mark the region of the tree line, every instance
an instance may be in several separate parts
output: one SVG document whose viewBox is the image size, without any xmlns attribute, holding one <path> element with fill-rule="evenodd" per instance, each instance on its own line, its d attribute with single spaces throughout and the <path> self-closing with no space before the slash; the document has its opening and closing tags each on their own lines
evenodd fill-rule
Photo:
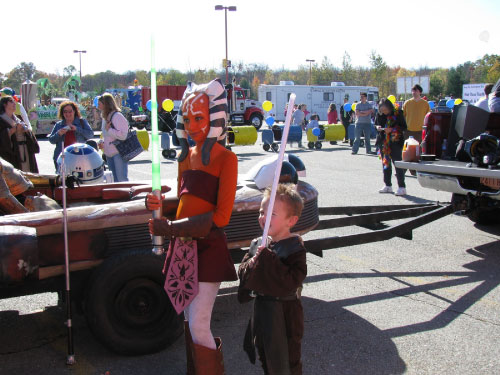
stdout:
<svg viewBox="0 0 500 375">
<path fill-rule="evenodd" d="M 278 69 L 271 69 L 265 64 L 237 62 L 230 68 L 230 76 L 236 78 L 236 82 L 243 88 L 250 89 L 251 97 L 257 98 L 257 90 L 260 84 L 277 84 L 281 81 L 293 81 L 298 85 L 312 84 L 329 86 L 331 82 L 340 81 L 349 86 L 378 86 L 381 98 L 396 93 L 396 82 L 398 77 L 419 76 L 430 76 L 430 93 L 426 96 L 430 99 L 437 99 L 447 96 L 462 97 L 462 84 L 475 83 L 495 83 L 500 77 L 500 55 L 487 55 L 475 61 L 468 61 L 451 68 L 439 68 L 421 67 L 417 69 L 407 69 L 400 66 L 389 66 L 376 51 L 371 51 L 367 66 L 354 66 L 348 53 L 344 53 L 341 66 L 334 66 L 326 56 L 320 62 L 312 64 L 311 68 L 307 65 L 301 65 L 296 70 Z M 33 62 L 22 62 L 8 73 L 0 73 L 0 85 L 11 87 L 19 92 L 22 82 L 29 80 L 36 81 L 41 78 L 48 78 L 53 88 L 55 96 L 65 96 L 65 83 L 69 77 L 78 73 L 77 69 L 72 65 L 64 68 L 62 74 L 38 71 Z M 110 88 L 127 88 L 136 80 L 139 85 L 150 86 L 150 72 L 144 70 L 130 71 L 121 74 L 109 71 L 82 76 L 82 91 L 90 93 L 101 93 Z M 223 68 L 219 70 L 213 69 L 184 72 L 174 69 L 162 69 L 157 72 L 157 85 L 185 85 L 187 81 L 206 82 L 217 77 L 225 78 L 225 72 Z"/>
</svg>

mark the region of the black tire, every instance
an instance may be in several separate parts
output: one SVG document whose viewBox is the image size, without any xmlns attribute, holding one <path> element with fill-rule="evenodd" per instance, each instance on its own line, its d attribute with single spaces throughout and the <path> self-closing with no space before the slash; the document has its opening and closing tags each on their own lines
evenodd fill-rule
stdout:
<svg viewBox="0 0 500 375">
<path fill-rule="evenodd" d="M 317 141 L 314 146 L 315 146 L 315 148 L 319 150 L 320 149 L 322 148 L 322 142 Z"/>
<path fill-rule="evenodd" d="M 174 159 L 175 159 L 177 155 L 175 150 L 174 149 L 170 149 L 168 155 L 169 158 Z"/>
<path fill-rule="evenodd" d="M 277 143 L 273 143 L 272 142 L 271 147 L 274 152 L 278 152 L 279 150 L 279 145 Z"/>
<path fill-rule="evenodd" d="M 467 215 L 470 220 L 480 225 L 495 225 L 500 223 L 500 209 L 496 208 L 477 207 L 467 211 Z"/>
<path fill-rule="evenodd" d="M 307 146 L 308 146 L 309 149 L 314 149 L 314 142 L 308 142 Z"/>
<path fill-rule="evenodd" d="M 106 259 L 94 272 L 90 279 L 85 302 L 85 312 L 88 325 L 98 340 L 111 350 L 117 353 L 125 355 L 141 355 L 160 351 L 173 343 L 183 332 L 183 315 L 177 315 L 168 298 L 163 288 L 164 280 L 162 272 L 164 257 L 155 255 L 149 251 L 136 251 Z"/>
<path fill-rule="evenodd" d="M 163 150 L 162 151 L 162 156 L 165 158 L 170 158 L 170 153 L 169 151 L 171 150 L 167 150 L 165 149 Z"/>
<path fill-rule="evenodd" d="M 269 151 L 271 146 L 269 145 L 271 144 L 265 143 L 263 146 L 264 151 Z"/>
<path fill-rule="evenodd" d="M 259 114 L 255 113 L 251 115 L 249 119 L 250 124 L 253 125 L 258 131 L 261 127 L 263 122 L 263 117 Z"/>
<path fill-rule="evenodd" d="M 232 147 L 230 145 L 226 145 L 225 148 L 230 151 L 232 151 Z"/>
</svg>

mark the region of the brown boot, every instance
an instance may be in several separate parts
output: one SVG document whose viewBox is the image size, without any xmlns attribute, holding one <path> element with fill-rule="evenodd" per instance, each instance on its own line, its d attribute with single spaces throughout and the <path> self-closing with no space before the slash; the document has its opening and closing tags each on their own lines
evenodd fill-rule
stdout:
<svg viewBox="0 0 500 375">
<path fill-rule="evenodd" d="M 216 346 L 216 350 L 205 347 L 197 344 L 193 344 L 193 355 L 195 370 L 195 375 L 225 375 L 224 368 L 222 349 L 222 343 L 220 338 L 215 338 Z"/>
<path fill-rule="evenodd" d="M 192 353 L 193 349 L 193 343 L 189 327 L 189 322 L 185 320 L 184 323 L 185 342 L 186 350 L 186 354 L 187 370 L 186 374 L 189 375 L 195 375 L 195 370 L 194 366 Z"/>
</svg>

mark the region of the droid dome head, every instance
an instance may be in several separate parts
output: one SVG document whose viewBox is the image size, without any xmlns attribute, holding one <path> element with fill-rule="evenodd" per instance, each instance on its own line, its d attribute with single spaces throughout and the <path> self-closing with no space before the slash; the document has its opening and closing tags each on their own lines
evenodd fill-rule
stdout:
<svg viewBox="0 0 500 375">
<path fill-rule="evenodd" d="M 76 143 L 69 146 L 64 149 L 64 155 L 65 173 L 61 172 L 62 153 L 57 160 L 59 174 L 71 175 L 78 179 L 81 183 L 86 184 L 100 183 L 103 181 L 104 169 L 104 161 L 96 150 L 89 145 L 81 143 Z"/>
</svg>

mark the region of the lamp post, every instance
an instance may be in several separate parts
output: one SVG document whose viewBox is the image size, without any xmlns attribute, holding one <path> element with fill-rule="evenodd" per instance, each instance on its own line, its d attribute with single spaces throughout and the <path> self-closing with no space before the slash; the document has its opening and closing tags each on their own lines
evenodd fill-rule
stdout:
<svg viewBox="0 0 500 375">
<path fill-rule="evenodd" d="M 309 73 L 309 85 L 311 85 L 312 81 L 312 63 L 316 61 L 313 59 L 306 59 L 306 62 L 309 62 L 310 66 Z"/>
<path fill-rule="evenodd" d="M 80 54 L 79 55 L 79 67 L 80 81 L 81 84 L 81 76 L 82 78 L 81 71 L 81 55 L 82 53 L 86 53 L 88 51 L 84 50 L 75 50 L 72 52 Z M 81 90 L 82 83 L 80 86 L 80 92 Z"/>
<path fill-rule="evenodd" d="M 230 6 L 216 5 L 214 10 L 224 10 L 225 14 L 225 50 L 226 54 L 225 57 L 225 61 L 226 81 L 226 85 L 229 81 L 228 74 L 229 61 L 228 60 L 228 52 L 227 31 L 227 11 L 236 11 L 238 7 L 234 6 Z"/>
</svg>

